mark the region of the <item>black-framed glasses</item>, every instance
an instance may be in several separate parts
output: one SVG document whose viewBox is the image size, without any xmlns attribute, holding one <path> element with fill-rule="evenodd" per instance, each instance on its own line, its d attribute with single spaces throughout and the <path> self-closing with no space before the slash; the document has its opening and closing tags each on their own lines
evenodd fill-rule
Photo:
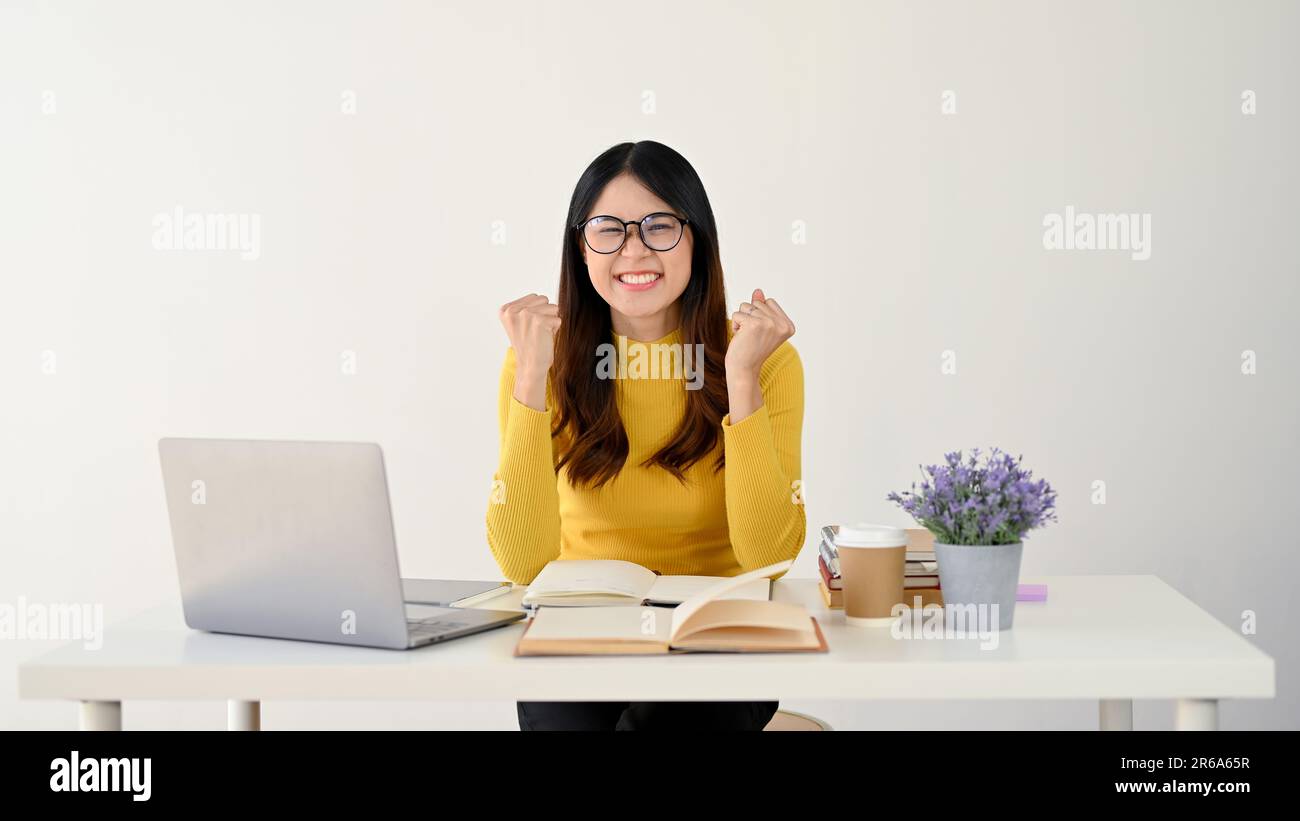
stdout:
<svg viewBox="0 0 1300 821">
<path fill-rule="evenodd" d="M 628 226 L 637 225 L 642 243 L 651 250 L 661 252 L 669 251 L 677 245 L 684 233 L 684 227 L 690 220 L 665 212 L 656 212 L 636 221 L 625 221 L 611 215 L 598 215 L 574 226 L 582 235 L 587 246 L 596 253 L 609 254 L 619 251 L 625 243 L 628 235 Z"/>
</svg>

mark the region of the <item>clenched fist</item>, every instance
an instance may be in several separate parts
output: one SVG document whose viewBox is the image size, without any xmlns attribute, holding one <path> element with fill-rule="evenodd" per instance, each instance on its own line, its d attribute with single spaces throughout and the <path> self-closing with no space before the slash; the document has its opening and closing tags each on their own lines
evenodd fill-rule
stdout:
<svg viewBox="0 0 1300 821">
<path fill-rule="evenodd" d="M 514 350 L 516 365 L 514 395 L 517 400 L 537 410 L 545 410 L 545 394 L 546 378 L 554 357 L 554 336 L 561 323 L 558 304 L 551 304 L 546 296 L 532 293 L 508 303 L 500 307 L 499 318 Z"/>
<path fill-rule="evenodd" d="M 729 381 L 739 377 L 756 379 L 761 367 L 768 357 L 786 340 L 795 334 L 795 326 L 776 301 L 765 297 L 761 289 L 754 290 L 751 303 L 742 303 L 739 310 L 731 315 L 732 326 L 735 331 L 725 356 L 725 367 Z"/>
</svg>

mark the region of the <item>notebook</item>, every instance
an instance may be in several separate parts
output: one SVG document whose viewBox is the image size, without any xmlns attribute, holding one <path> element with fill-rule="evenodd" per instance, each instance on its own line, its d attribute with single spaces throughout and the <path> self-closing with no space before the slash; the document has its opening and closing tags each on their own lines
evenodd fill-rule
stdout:
<svg viewBox="0 0 1300 821">
<path fill-rule="evenodd" d="M 794 560 L 787 560 L 736 576 L 726 578 L 688 598 L 674 609 L 658 607 L 594 606 L 576 608 L 542 607 L 529 621 L 515 648 L 514 655 L 674 654 L 688 652 L 828 652 L 828 646 L 817 621 L 802 604 L 725 598 L 726 594 L 757 579 L 770 582 L 769 577 L 789 569 Z"/>
<path fill-rule="evenodd" d="M 563 607 L 661 605 L 677 605 L 722 581 L 738 577 L 679 575 L 662 576 L 636 563 L 620 560 L 555 560 L 548 563 L 536 576 L 521 600 L 521 605 L 528 607 L 539 605 Z M 725 597 L 733 599 L 768 600 L 770 596 L 770 578 L 756 578 L 729 590 Z"/>
<path fill-rule="evenodd" d="M 930 531 L 924 528 L 904 528 L 908 541 L 905 553 L 905 562 L 910 564 L 917 562 L 924 563 L 926 572 L 937 572 L 936 556 L 933 548 L 935 537 Z M 828 565 L 834 574 L 839 574 L 837 550 L 835 546 L 835 539 L 840 525 L 828 525 L 822 527 L 822 538 L 818 548 L 826 556 Z"/>
</svg>

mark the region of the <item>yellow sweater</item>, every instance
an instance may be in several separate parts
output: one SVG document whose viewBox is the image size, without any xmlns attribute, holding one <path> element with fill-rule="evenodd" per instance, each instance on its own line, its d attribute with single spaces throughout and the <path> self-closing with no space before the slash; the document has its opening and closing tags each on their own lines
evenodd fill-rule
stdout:
<svg viewBox="0 0 1300 821">
<path fill-rule="evenodd" d="M 499 388 L 500 456 L 486 515 L 488 545 L 507 580 L 527 585 L 551 559 L 623 559 L 666 574 L 730 576 L 796 556 L 805 542 L 806 524 L 801 478 L 801 434 L 803 411 L 803 369 L 795 348 L 787 340 L 766 361 L 759 372 L 763 404 L 734 426 L 728 413 L 721 421 L 722 435 L 714 451 L 685 470 L 686 486 L 659 466 L 643 467 L 639 464 L 668 442 L 680 424 L 686 407 L 686 384 L 681 375 L 653 378 L 625 378 L 616 380 L 617 403 L 629 443 L 628 457 L 620 472 L 600 489 L 574 488 L 556 469 L 561 445 L 550 437 L 554 393 L 548 381 L 546 411 L 539 411 L 514 399 L 515 353 L 507 347 Z M 726 466 L 714 472 L 718 446 L 725 449 Z M 653 342 L 681 343 L 680 329 Z M 637 343 L 612 333 L 614 345 Z"/>
</svg>

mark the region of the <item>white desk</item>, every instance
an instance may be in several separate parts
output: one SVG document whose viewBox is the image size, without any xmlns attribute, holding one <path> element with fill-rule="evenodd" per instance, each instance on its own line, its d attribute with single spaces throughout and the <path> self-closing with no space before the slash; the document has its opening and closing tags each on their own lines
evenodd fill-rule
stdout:
<svg viewBox="0 0 1300 821">
<path fill-rule="evenodd" d="M 228 700 L 231 729 L 257 729 L 262 700 L 734 700 L 797 699 L 1098 699 L 1101 729 L 1132 729 L 1132 699 L 1174 699 L 1179 729 L 1216 729 L 1219 699 L 1275 697 L 1274 660 L 1154 576 L 1055 576 L 1021 580 L 1049 585 L 1048 602 L 1018 602 L 1013 629 L 1000 633 L 996 649 L 982 649 L 979 638 L 894 640 L 887 629 L 846 626 L 842 611 L 825 609 L 813 579 L 784 578 L 774 583 L 773 599 L 804 603 L 821 624 L 831 652 L 815 654 L 683 654 L 667 656 L 514 657 L 511 652 L 526 622 L 415 650 L 399 651 L 205 633 L 186 628 L 178 601 L 105 628 L 102 648 L 90 651 L 75 641 L 22 664 L 18 671 L 19 698 L 79 700 L 82 729 L 119 729 L 122 700 Z M 488 604 L 504 610 L 517 604 L 521 587 Z"/>
</svg>

